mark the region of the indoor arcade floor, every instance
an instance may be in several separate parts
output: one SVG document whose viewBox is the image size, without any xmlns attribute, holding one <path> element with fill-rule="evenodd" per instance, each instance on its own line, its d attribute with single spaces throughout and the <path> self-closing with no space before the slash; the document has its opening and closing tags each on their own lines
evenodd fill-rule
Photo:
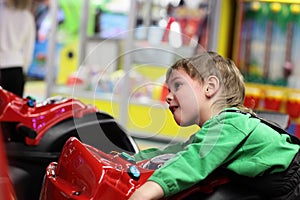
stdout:
<svg viewBox="0 0 300 200">
<path fill-rule="evenodd" d="M 32 96 L 33 97 L 38 101 L 43 101 L 46 97 L 46 91 L 47 87 L 46 86 L 45 81 L 41 80 L 29 80 L 31 81 L 27 81 L 25 85 L 24 97 L 28 96 Z M 143 149 L 148 148 L 165 146 L 167 144 L 165 143 L 147 140 L 142 139 L 134 138 L 139 148 L 139 149 Z"/>
</svg>

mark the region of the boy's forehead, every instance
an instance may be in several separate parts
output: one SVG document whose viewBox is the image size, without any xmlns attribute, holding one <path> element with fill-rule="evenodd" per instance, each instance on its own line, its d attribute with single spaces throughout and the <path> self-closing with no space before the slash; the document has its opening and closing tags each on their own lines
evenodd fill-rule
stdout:
<svg viewBox="0 0 300 200">
<path fill-rule="evenodd" d="M 175 77 L 176 75 L 179 76 L 186 76 L 189 74 L 182 68 L 177 68 L 179 69 L 172 70 L 172 75 L 173 73 Z"/>
<path fill-rule="evenodd" d="M 179 70 L 177 69 L 173 69 L 170 74 L 169 80 L 174 78 L 177 77 L 182 76 Z"/>
<path fill-rule="evenodd" d="M 182 79 L 182 78 L 186 79 L 188 75 L 187 74 L 183 69 L 173 69 L 171 72 L 167 82 L 173 81 L 180 78 Z"/>
</svg>

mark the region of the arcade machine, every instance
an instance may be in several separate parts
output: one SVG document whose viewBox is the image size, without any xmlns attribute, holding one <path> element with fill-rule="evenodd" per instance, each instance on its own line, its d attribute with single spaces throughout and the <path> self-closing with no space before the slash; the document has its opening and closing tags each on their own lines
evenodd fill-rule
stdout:
<svg viewBox="0 0 300 200">
<path fill-rule="evenodd" d="M 300 33 L 300 2 L 289 0 L 274 1 L 266 0 L 253 1 L 247 0 L 238 0 L 237 10 L 235 42 L 233 58 L 244 75 L 247 84 L 245 105 L 253 109 L 275 111 L 289 114 L 291 119 L 289 131 L 299 137 L 300 135 L 300 90 L 298 78 L 300 75 L 300 62 L 296 59 L 300 41 L 296 39 Z"/>
</svg>

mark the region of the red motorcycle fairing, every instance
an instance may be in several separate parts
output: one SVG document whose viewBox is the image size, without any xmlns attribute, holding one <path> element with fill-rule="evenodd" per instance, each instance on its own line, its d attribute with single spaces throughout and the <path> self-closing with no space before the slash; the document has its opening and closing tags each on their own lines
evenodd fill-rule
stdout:
<svg viewBox="0 0 300 200">
<path fill-rule="evenodd" d="M 2 134 L 0 134 L 0 199 L 7 200 L 12 200 L 16 199 L 16 195 L 11 181 L 9 177 L 8 167 L 6 154 L 4 153 L 6 152 L 3 144 Z"/>
<path fill-rule="evenodd" d="M 40 197 L 41 200 L 55 200 L 78 199 L 82 200 L 103 199 L 112 199 L 125 200 L 129 198 L 135 190 L 148 180 L 154 171 L 154 169 L 146 169 L 145 166 L 148 165 L 148 160 L 136 163 L 131 156 L 125 153 L 120 153 L 114 152 L 107 154 L 93 147 L 81 142 L 76 138 L 72 136 L 66 143 L 58 162 L 52 162 L 47 168 L 43 186 Z M 209 180 L 200 185 L 197 185 L 170 198 L 173 199 L 182 199 L 195 192 L 211 193 L 214 189 L 215 186 L 224 184 L 229 181 L 225 176 L 217 179 Z"/>
<path fill-rule="evenodd" d="M 5 90 L 0 86 L 0 122 L 18 122 L 17 127 L 18 132 L 19 132 L 25 136 L 25 144 L 32 146 L 37 146 L 42 138 L 49 128 L 61 121 L 71 117 L 76 118 L 82 117 L 84 115 L 90 113 L 94 113 L 98 110 L 93 106 L 84 104 L 80 101 L 76 99 L 72 98 L 56 97 L 49 98 L 44 101 L 40 103 L 36 103 L 35 99 L 31 98 L 32 97 L 21 98 L 10 92 Z"/>
<path fill-rule="evenodd" d="M 58 200 L 67 199 L 127 199 L 137 187 L 144 183 L 153 172 L 153 170 L 144 169 L 128 159 L 127 154 L 107 154 L 91 146 L 81 143 L 77 138 L 72 137 L 65 144 L 58 163 L 53 162 L 46 168 L 46 174 L 41 195 L 41 199 L 54 199 Z"/>
<path fill-rule="evenodd" d="M 62 149 L 66 141 L 71 137 L 76 137 L 88 144 L 92 146 L 100 147 L 104 151 L 109 152 L 112 150 L 117 150 L 129 152 L 137 152 L 138 148 L 133 140 L 123 129 L 111 115 L 100 111 L 93 106 L 84 104 L 80 101 L 74 98 L 58 97 L 52 97 L 40 102 L 36 102 L 32 97 L 21 98 L 10 92 L 5 90 L 0 87 L 0 133 L 3 139 L 8 163 L 8 179 L 12 184 L 17 200 L 30 200 L 39 198 L 46 167 L 52 162 L 57 162 Z M 1 200 L 6 198 L 0 198 Z"/>
</svg>

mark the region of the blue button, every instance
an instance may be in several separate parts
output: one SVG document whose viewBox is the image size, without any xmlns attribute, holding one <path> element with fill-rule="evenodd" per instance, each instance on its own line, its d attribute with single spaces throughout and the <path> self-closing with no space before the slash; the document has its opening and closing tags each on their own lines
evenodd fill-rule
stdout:
<svg viewBox="0 0 300 200">
<path fill-rule="evenodd" d="M 34 107 L 35 103 L 35 100 L 30 99 L 27 101 L 27 105 L 30 107 Z"/>
<path fill-rule="evenodd" d="M 133 180 L 138 180 L 140 177 L 140 172 L 138 168 L 134 165 L 133 165 L 129 167 L 129 172 L 128 172 L 131 178 L 135 179 Z"/>
</svg>

